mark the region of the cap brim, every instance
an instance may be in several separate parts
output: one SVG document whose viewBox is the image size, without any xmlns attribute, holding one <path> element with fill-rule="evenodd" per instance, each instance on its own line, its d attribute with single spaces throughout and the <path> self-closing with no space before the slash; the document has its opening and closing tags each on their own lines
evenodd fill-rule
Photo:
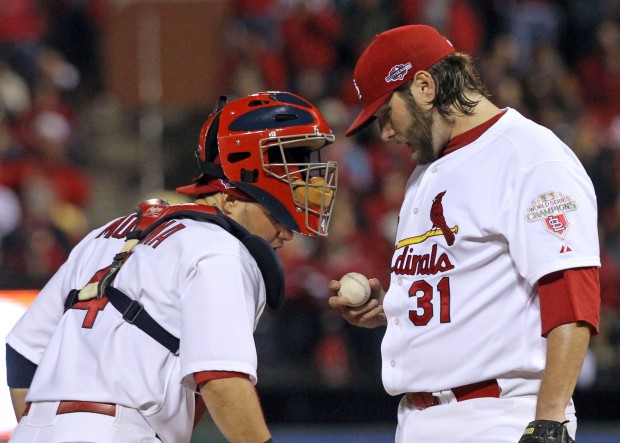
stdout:
<svg viewBox="0 0 620 443">
<path fill-rule="evenodd" d="M 346 132 L 344 136 L 350 136 L 354 135 L 359 132 L 365 128 L 374 121 L 374 115 L 377 111 L 389 98 L 394 91 L 390 90 L 379 97 L 363 108 L 359 115 L 357 117 Z"/>
<path fill-rule="evenodd" d="M 191 184 L 193 185 L 189 185 L 176 188 L 176 192 L 180 194 L 193 196 L 197 195 L 201 193 L 199 189 L 201 187 L 200 186 L 196 184 Z"/>
<path fill-rule="evenodd" d="M 176 188 L 176 192 L 184 195 L 197 196 L 203 194 L 211 194 L 219 192 L 222 192 L 243 201 L 254 201 L 255 199 L 250 195 L 244 192 L 236 186 L 230 183 L 231 186 L 224 185 L 221 179 L 214 179 L 206 183 L 198 183 Z"/>
</svg>

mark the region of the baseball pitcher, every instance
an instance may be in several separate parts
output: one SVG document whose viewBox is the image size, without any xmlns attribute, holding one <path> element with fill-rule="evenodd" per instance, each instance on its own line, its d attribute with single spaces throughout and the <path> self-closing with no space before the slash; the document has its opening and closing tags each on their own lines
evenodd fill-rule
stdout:
<svg viewBox="0 0 620 443">
<path fill-rule="evenodd" d="M 571 399 L 591 335 L 598 332 L 600 295 L 598 277 L 599 258 L 596 200 L 592 184 L 574 153 L 551 132 L 511 109 L 500 109 L 489 100 L 468 55 L 456 52 L 450 41 L 429 26 L 411 25 L 386 31 L 376 36 L 359 58 L 353 77 L 363 108 L 346 134 L 353 135 L 376 119 L 384 141 L 393 141 L 409 149 L 416 166 L 407 183 L 394 246 L 389 290 L 385 292 L 377 279 L 371 278 L 372 298 L 362 307 L 349 307 L 346 297 L 335 296 L 341 285 L 335 280 L 328 285 L 335 295 L 328 302 L 353 324 L 363 327 L 386 326 L 382 347 L 382 380 L 388 394 L 402 396 L 398 412 L 397 442 L 420 443 L 533 443 L 574 441 L 576 429 L 575 407 Z"/>
</svg>

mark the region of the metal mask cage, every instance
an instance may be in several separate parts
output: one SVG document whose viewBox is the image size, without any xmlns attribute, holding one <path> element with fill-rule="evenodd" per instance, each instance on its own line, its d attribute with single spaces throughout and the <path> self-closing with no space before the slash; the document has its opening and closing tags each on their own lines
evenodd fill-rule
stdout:
<svg viewBox="0 0 620 443">
<path fill-rule="evenodd" d="M 335 137 L 331 134 L 322 134 L 318 132 L 314 134 L 306 134 L 287 136 L 275 136 L 272 132 L 268 138 L 260 139 L 261 161 L 263 170 L 267 176 L 274 178 L 287 184 L 291 193 L 296 210 L 305 214 L 305 222 L 307 229 L 319 236 L 326 236 L 327 234 L 337 187 L 337 163 L 333 161 L 321 162 L 320 157 L 320 149 L 333 141 Z"/>
</svg>

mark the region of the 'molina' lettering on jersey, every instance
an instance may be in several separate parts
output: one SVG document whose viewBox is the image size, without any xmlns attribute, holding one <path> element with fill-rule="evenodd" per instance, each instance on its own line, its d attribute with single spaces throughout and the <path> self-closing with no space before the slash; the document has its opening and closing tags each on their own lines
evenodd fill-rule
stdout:
<svg viewBox="0 0 620 443">
<path fill-rule="evenodd" d="M 407 246 L 403 248 L 402 252 L 396 259 L 392 268 L 392 272 L 398 275 L 433 275 L 453 269 L 454 265 L 450 261 L 448 256 L 445 252 L 437 256 L 437 244 L 433 244 L 431 250 L 430 254 L 417 255 L 413 253 L 413 247 Z"/>
<path fill-rule="evenodd" d="M 137 226 L 138 222 L 136 214 L 132 214 L 123 218 L 116 220 L 102 230 L 97 236 L 97 238 L 124 238 Z M 143 239 L 142 243 L 150 246 L 154 249 L 158 247 L 161 243 L 173 234 L 187 227 L 176 220 L 170 220 L 158 226 Z"/>
<path fill-rule="evenodd" d="M 125 238 L 127 234 L 133 230 L 138 224 L 138 219 L 136 214 L 134 213 L 114 221 L 107 226 L 98 234 L 96 238 L 114 238 L 118 239 Z"/>
</svg>

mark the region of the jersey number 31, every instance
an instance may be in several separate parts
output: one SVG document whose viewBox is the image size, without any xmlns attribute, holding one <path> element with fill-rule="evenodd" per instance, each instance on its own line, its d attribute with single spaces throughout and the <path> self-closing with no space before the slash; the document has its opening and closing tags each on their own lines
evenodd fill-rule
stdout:
<svg viewBox="0 0 620 443">
<path fill-rule="evenodd" d="M 435 294 L 435 289 L 429 283 L 424 280 L 418 280 L 412 284 L 409 290 L 409 297 L 416 297 L 417 301 L 417 310 L 409 310 L 409 318 L 415 326 L 426 326 L 435 314 L 434 309 L 433 298 Z M 437 285 L 437 290 L 439 297 L 439 317 L 440 323 L 451 323 L 450 312 L 450 290 L 449 277 L 443 277 Z"/>
</svg>

